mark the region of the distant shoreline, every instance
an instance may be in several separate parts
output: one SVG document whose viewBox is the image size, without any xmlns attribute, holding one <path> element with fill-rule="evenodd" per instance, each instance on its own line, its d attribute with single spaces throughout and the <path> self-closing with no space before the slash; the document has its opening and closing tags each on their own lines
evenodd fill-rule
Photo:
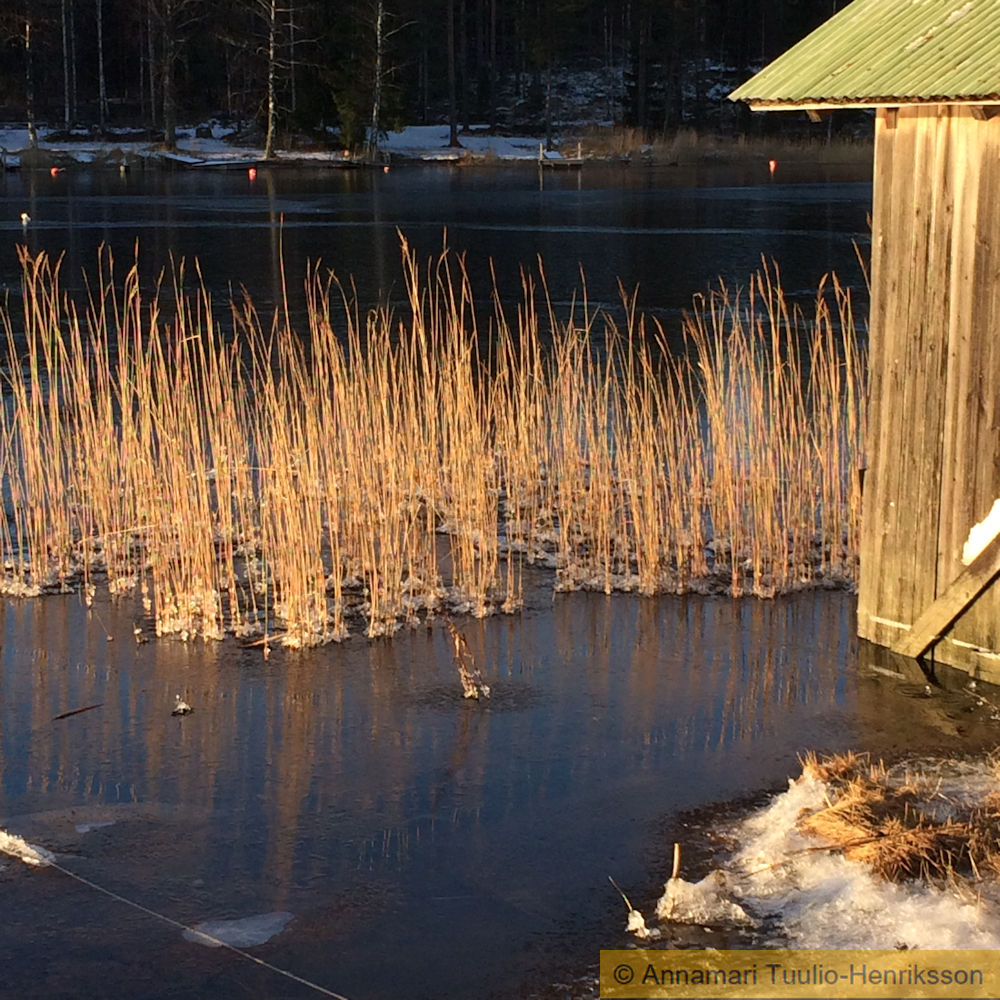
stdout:
<svg viewBox="0 0 1000 1000">
<path fill-rule="evenodd" d="M 821 165 L 862 164 L 873 159 L 873 139 L 848 137 L 746 136 L 721 137 L 686 128 L 670 135 L 648 138 L 638 130 L 620 126 L 592 126 L 565 133 L 549 152 L 540 137 L 495 135 L 482 126 L 459 133 L 459 147 L 447 146 L 448 126 L 416 126 L 386 135 L 374 159 L 349 155 L 344 149 L 279 149 L 274 157 L 266 160 L 260 148 L 231 144 L 226 129 L 205 127 L 183 129 L 176 150 L 167 150 L 144 134 L 130 129 L 97 137 L 83 131 L 69 139 L 62 130 L 51 130 L 54 139 L 42 138 L 36 148 L 31 148 L 24 128 L 0 129 L 0 166 L 8 170 L 127 169 L 210 169 L 215 170 L 311 168 L 349 169 L 441 163 L 451 166 L 506 166 L 585 167 L 589 164 L 622 164 L 660 166 L 719 165 L 770 159 Z M 130 138 L 142 134 L 143 141 Z"/>
</svg>

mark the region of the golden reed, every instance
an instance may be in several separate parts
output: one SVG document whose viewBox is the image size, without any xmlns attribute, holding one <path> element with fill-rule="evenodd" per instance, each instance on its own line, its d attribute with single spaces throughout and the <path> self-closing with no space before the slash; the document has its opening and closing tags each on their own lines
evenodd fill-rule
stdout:
<svg viewBox="0 0 1000 1000">
<path fill-rule="evenodd" d="M 476 310 L 463 261 L 446 252 L 422 266 L 405 242 L 401 248 L 409 308 L 362 312 L 347 290 L 317 266 L 305 276 L 308 330 L 292 331 L 286 307 L 265 323 L 247 298 L 233 302 L 224 331 L 198 274 L 189 293 L 183 263 L 147 295 L 134 265 L 120 278 L 106 252 L 84 303 L 61 293 L 58 262 L 23 251 L 22 313 L 0 309 L 6 344 L 0 422 L 0 467 L 5 515 L 0 521 L 0 588 L 13 596 L 79 588 L 90 602 L 99 584 L 114 594 L 139 594 L 158 634 L 219 638 L 228 633 L 303 647 L 344 638 L 353 627 L 373 637 L 443 611 L 483 615 L 520 606 L 524 563 L 552 566 L 559 589 L 677 593 L 695 590 L 766 596 L 822 581 L 852 584 L 856 572 L 866 365 L 855 335 L 849 292 L 832 279 L 821 287 L 809 318 L 788 304 L 774 267 L 765 266 L 742 291 L 719 287 L 696 300 L 684 323 L 685 350 L 671 352 L 664 330 L 625 296 L 618 320 L 581 302 L 567 319 L 557 318 L 529 276 L 513 314 L 495 297 L 488 321 Z"/>
</svg>

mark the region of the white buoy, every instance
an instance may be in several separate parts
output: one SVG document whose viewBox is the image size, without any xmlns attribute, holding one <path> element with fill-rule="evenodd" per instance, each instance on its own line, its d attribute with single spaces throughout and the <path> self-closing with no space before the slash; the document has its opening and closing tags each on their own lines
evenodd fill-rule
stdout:
<svg viewBox="0 0 1000 1000">
<path fill-rule="evenodd" d="M 23 227 L 26 227 L 31 220 L 29 213 L 23 210 L 20 215 L 20 220 Z"/>
<path fill-rule="evenodd" d="M 181 697 L 178 693 L 176 696 L 176 702 L 171 714 L 175 716 L 190 714 L 193 710 Z"/>
</svg>

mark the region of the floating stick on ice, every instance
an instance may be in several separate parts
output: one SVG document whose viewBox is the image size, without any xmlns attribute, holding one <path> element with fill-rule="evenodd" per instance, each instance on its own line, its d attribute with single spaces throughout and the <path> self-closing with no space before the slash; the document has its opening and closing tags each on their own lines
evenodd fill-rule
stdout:
<svg viewBox="0 0 1000 1000">
<path fill-rule="evenodd" d="M 38 867 L 46 867 L 56 862 L 55 856 L 43 848 L 30 844 L 23 839 L 0 829 L 0 851 L 18 859 L 27 864 Z"/>
<path fill-rule="evenodd" d="M 69 710 L 59 714 L 53 717 L 52 721 L 59 721 L 70 717 L 79 714 L 98 708 L 103 707 L 103 703 L 96 703 L 90 705 Z"/>
</svg>

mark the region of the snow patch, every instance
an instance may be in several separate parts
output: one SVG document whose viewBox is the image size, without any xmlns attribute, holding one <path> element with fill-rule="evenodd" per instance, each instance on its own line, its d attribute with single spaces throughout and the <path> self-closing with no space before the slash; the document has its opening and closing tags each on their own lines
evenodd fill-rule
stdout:
<svg viewBox="0 0 1000 1000">
<path fill-rule="evenodd" d="M 85 834 L 97 829 L 111 826 L 115 824 L 115 820 L 108 820 L 77 824 L 75 827 L 76 833 Z"/>
<path fill-rule="evenodd" d="M 974 525 L 971 529 L 962 551 L 962 563 L 967 566 L 971 564 L 1000 532 L 1000 497 L 994 503 L 986 518 Z"/>
<path fill-rule="evenodd" d="M 56 862 L 55 855 L 41 847 L 29 843 L 22 838 L 0 829 L 0 851 L 18 859 L 27 864 L 38 867 L 46 867 Z"/>
</svg>

